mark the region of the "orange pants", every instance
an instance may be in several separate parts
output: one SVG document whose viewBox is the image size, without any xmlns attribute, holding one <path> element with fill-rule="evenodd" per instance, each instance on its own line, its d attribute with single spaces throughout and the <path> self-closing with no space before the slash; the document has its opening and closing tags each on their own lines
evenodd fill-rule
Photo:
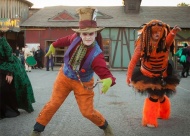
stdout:
<svg viewBox="0 0 190 136">
<path fill-rule="evenodd" d="M 40 113 L 36 120 L 39 123 L 45 126 L 46 126 L 51 119 L 55 113 L 59 108 L 65 100 L 71 91 L 74 91 L 74 94 L 81 113 L 82 113 L 82 115 L 91 121 L 98 126 L 103 126 L 105 122 L 105 118 L 96 110 L 94 109 L 93 102 L 94 93 L 93 90 L 88 90 L 84 89 L 84 88 L 79 81 L 73 80 L 65 76 L 63 72 L 62 71 L 62 67 L 59 71 L 58 75 L 54 84 L 52 95 L 49 102 L 46 104 Z M 93 77 L 89 82 L 84 82 L 82 83 L 86 86 L 93 86 L 94 82 L 94 81 Z"/>
</svg>

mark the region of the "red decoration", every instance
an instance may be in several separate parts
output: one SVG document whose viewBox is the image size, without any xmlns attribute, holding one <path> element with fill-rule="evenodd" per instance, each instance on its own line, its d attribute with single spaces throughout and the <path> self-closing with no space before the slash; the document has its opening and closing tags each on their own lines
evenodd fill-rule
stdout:
<svg viewBox="0 0 190 136">
<path fill-rule="evenodd" d="M 87 71 L 85 69 L 81 69 L 81 73 L 82 71 L 83 73 Z"/>
</svg>

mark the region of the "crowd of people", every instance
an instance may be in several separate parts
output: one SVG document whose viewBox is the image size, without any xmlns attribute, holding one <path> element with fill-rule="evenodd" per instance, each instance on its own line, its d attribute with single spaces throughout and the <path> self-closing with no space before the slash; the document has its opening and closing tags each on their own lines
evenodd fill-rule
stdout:
<svg viewBox="0 0 190 136">
<path fill-rule="evenodd" d="M 18 109 L 23 109 L 30 113 L 34 110 L 31 104 L 35 102 L 32 86 L 26 72 L 31 72 L 32 68 L 37 68 L 42 69 L 44 56 L 46 60 L 46 71 L 53 70 L 53 58 L 56 48 L 68 46 L 68 48 L 64 56 L 64 63 L 60 69 L 56 78 L 52 92 L 52 96 L 48 102 L 43 108 L 36 119 L 31 136 L 40 136 L 43 131 L 61 105 L 62 105 L 69 94 L 73 91 L 81 113 L 83 116 L 92 122 L 104 132 L 106 136 L 113 136 L 114 133 L 108 121 L 99 111 L 94 108 L 93 102 L 94 94 L 93 90 L 94 86 L 94 80 L 93 76 L 95 72 L 101 79 L 96 83 L 102 83 L 101 93 L 106 94 L 110 87 L 116 84 L 116 79 L 109 69 L 107 68 L 103 53 L 103 46 L 101 34 L 102 27 L 98 27 L 96 21 L 97 9 L 90 7 L 84 7 L 77 10 L 79 17 L 79 29 L 71 29 L 75 32 L 70 35 L 60 38 L 48 46 L 44 52 L 40 47 L 30 49 L 27 44 L 22 51 L 16 46 L 15 55 L 12 54 L 12 49 L 3 35 L 5 33 L 1 31 L 0 40 L 0 114 L 0 119 L 14 117 L 18 116 L 20 113 Z M 143 25 L 139 36 L 135 42 L 135 48 L 134 53 L 128 67 L 126 78 L 126 84 L 133 87 L 138 93 L 147 95 L 144 101 L 142 116 L 142 125 L 148 127 L 158 127 L 158 118 L 164 119 L 166 120 L 170 118 L 171 109 L 170 96 L 176 93 L 176 88 L 180 82 L 180 78 L 174 68 L 173 61 L 169 59 L 170 50 L 176 35 L 182 29 L 176 25 L 171 30 L 169 25 L 159 20 L 152 20 Z M 179 62 L 184 66 L 180 76 L 185 77 L 189 76 L 190 60 L 190 47 L 186 42 L 184 45 L 175 55 L 179 58 Z M 140 61 L 140 66 L 136 64 Z"/>
<path fill-rule="evenodd" d="M 25 67 L 26 72 L 31 72 L 32 69 L 42 69 L 44 68 L 43 61 L 44 55 L 44 51 L 39 47 L 41 46 L 37 46 L 37 49 L 34 48 L 34 46 L 31 50 L 26 44 L 25 47 L 21 49 L 20 50 L 18 46 L 17 46 L 14 53 Z M 51 59 L 51 68 L 53 71 L 53 59 Z M 46 60 L 48 64 L 50 60 L 47 57 Z M 46 65 L 46 69 L 47 67 L 48 66 L 50 65 Z M 49 67 L 48 68 L 49 70 Z"/>
</svg>

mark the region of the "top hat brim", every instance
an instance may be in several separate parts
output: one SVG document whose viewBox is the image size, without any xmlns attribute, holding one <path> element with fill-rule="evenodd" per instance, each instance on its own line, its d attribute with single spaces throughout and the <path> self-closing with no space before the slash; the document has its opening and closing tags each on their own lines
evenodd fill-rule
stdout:
<svg viewBox="0 0 190 136">
<path fill-rule="evenodd" d="M 81 28 L 77 29 L 71 29 L 74 31 L 80 33 L 89 33 L 93 32 L 100 31 L 103 29 L 104 29 L 104 27 L 101 27 L 97 28 L 91 28 L 79 29 Z"/>
</svg>

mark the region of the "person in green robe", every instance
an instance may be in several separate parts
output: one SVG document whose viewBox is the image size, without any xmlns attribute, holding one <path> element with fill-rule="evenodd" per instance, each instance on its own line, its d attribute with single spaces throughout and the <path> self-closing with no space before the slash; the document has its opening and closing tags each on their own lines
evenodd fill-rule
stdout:
<svg viewBox="0 0 190 136">
<path fill-rule="evenodd" d="M 18 109 L 22 109 L 30 113 L 34 110 L 32 105 L 35 101 L 33 90 L 31 83 L 25 70 L 19 59 L 14 55 L 13 55 L 11 46 L 9 44 L 4 36 L 4 32 L 0 31 L 0 119 L 7 118 L 15 117 L 19 115 L 20 115 L 20 113 Z"/>
</svg>

